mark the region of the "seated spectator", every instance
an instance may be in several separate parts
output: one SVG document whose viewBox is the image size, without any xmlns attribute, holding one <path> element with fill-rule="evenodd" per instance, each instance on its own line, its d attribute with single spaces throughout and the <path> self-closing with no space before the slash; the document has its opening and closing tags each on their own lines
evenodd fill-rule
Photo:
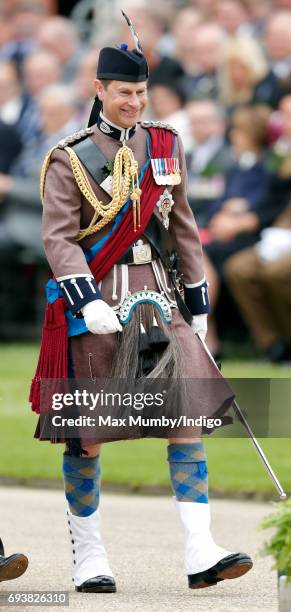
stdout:
<svg viewBox="0 0 291 612">
<path fill-rule="evenodd" d="M 217 0 L 190 0 L 189 4 L 194 7 L 200 12 L 204 20 L 209 20 L 213 19 L 213 16 Z"/>
<path fill-rule="evenodd" d="M 43 249 L 41 237 L 41 218 L 42 210 L 39 193 L 39 176 L 43 160 L 48 150 L 60 140 L 80 128 L 80 124 L 76 118 L 77 108 L 76 100 L 66 85 L 52 85 L 42 91 L 39 97 L 39 103 L 42 131 L 41 135 L 32 143 L 24 149 L 14 166 L 11 174 L 0 174 L 0 198 L 1 202 L 0 233 L 0 250 L 11 248 L 29 251 L 35 258 L 43 257 Z"/>
<path fill-rule="evenodd" d="M 248 12 L 251 25 L 250 27 L 252 35 L 261 37 L 264 33 L 266 22 L 273 9 L 273 0 L 256 0 L 255 2 L 252 0 L 245 0 Z M 250 28 L 247 26 L 247 30 Z"/>
<path fill-rule="evenodd" d="M 232 39 L 226 46 L 224 50 L 220 69 L 219 88 L 219 98 L 221 103 L 227 108 L 228 112 L 232 112 L 235 108 L 241 105 L 262 103 L 267 104 L 275 108 L 279 99 L 279 91 L 277 79 L 273 73 L 269 71 L 267 61 L 259 44 L 254 40 L 249 37 Z"/>
<path fill-rule="evenodd" d="M 197 26 L 191 45 L 192 61 L 192 65 L 182 62 L 183 68 L 187 75 L 186 81 L 189 98 L 197 99 L 202 98 L 208 98 L 217 99 L 218 95 L 218 91 L 217 70 L 220 63 L 225 42 L 225 37 L 222 29 L 214 23 L 209 23 Z"/>
<path fill-rule="evenodd" d="M 208 344 L 213 353 L 218 353 L 220 348 L 216 330 L 214 314 L 223 275 L 223 267 L 225 262 L 232 254 L 256 242 L 261 225 L 261 218 L 267 198 L 270 181 L 270 176 L 265 166 L 263 156 L 268 140 L 268 132 L 267 127 L 270 111 L 265 108 L 253 108 L 238 109 L 232 117 L 230 135 L 230 139 L 237 161 L 237 165 L 227 181 L 224 193 L 213 205 L 209 225 L 208 243 L 204 245 L 205 257 L 205 272 L 210 285 L 211 316 L 209 323 Z"/>
<path fill-rule="evenodd" d="M 263 230 L 261 239 L 254 247 L 244 250 L 229 258 L 224 267 L 225 278 L 236 301 L 247 326 L 252 334 L 258 348 L 262 350 L 272 362 L 291 361 L 291 332 L 290 319 L 291 297 L 291 202 L 285 212 L 281 214 L 271 228 Z"/>
<path fill-rule="evenodd" d="M 80 122 L 85 125 L 87 125 L 92 107 L 92 101 L 96 94 L 93 83 L 96 78 L 96 67 L 98 62 L 99 50 L 97 49 L 92 49 L 86 53 L 85 53 L 79 64 L 73 86 L 78 103 L 80 114 Z"/>
<path fill-rule="evenodd" d="M 247 4 L 242 0 L 220 0 L 216 3 L 214 12 L 215 16 L 215 20 L 218 24 L 228 35 L 233 36 L 243 34 L 250 31 L 250 20 L 251 20 Z"/>
<path fill-rule="evenodd" d="M 15 65 L 11 62 L 0 62 L 0 119 L 9 125 L 13 126 L 18 130 L 24 145 L 25 145 L 38 134 L 39 127 L 38 112 L 36 103 L 31 97 L 22 91 L 21 83 Z"/>
<path fill-rule="evenodd" d="M 27 93 L 32 97 L 38 96 L 44 88 L 61 80 L 62 74 L 61 66 L 57 56 L 50 52 L 43 50 L 38 50 L 27 56 L 22 65 L 22 74 L 24 82 L 24 86 Z"/>
<path fill-rule="evenodd" d="M 38 44 L 44 49 L 49 51 L 58 57 L 62 68 L 63 74 L 62 80 L 66 83 L 70 83 L 74 79 L 78 65 L 82 56 L 82 47 L 81 49 L 78 33 L 72 21 L 62 16 L 52 16 L 47 18 L 38 31 L 37 38 Z"/>
<path fill-rule="evenodd" d="M 2 47 L 0 53 L 0 61 L 13 61 L 16 65 L 21 69 L 22 63 L 26 56 L 36 49 L 37 45 L 36 38 L 38 30 L 45 21 L 48 13 L 48 6 L 45 6 L 45 3 L 31 0 L 20 0 L 22 1 L 7 3 L 9 7 L 8 20 L 8 28 L 11 32 L 10 38 Z"/>
<path fill-rule="evenodd" d="M 196 65 L 193 50 L 193 46 L 198 27 L 202 22 L 202 15 L 196 8 L 186 7 L 177 11 L 175 18 L 172 23 L 172 33 L 174 40 L 174 55 L 183 67 L 185 72 L 191 74 L 196 70 Z"/>
<path fill-rule="evenodd" d="M 261 238 L 254 247 L 242 251 L 228 259 L 224 267 L 224 274 L 236 301 L 258 347 L 263 350 L 271 361 L 277 362 L 291 360 L 291 329 L 290 324 L 291 288 L 291 95 L 282 99 L 280 107 L 284 133 L 274 147 L 272 158 L 272 170 L 276 170 L 277 176 L 272 184 L 269 196 L 270 208 L 280 211 L 272 225 L 262 231 Z"/>
<path fill-rule="evenodd" d="M 4 59 L 10 59 L 3 56 L 2 52 L 6 45 L 12 41 L 14 33 L 10 16 L 8 6 L 4 7 L 2 2 L 0 8 L 0 61 Z"/>
<path fill-rule="evenodd" d="M 153 82 L 149 90 L 149 95 L 152 113 L 155 120 L 161 121 L 170 124 L 177 130 L 178 130 L 183 142 L 185 150 L 187 148 L 189 141 L 189 120 L 187 112 L 185 109 L 186 95 L 184 87 L 182 82 L 177 80 L 169 82 L 162 80 Z"/>
<path fill-rule="evenodd" d="M 273 10 L 273 0 L 256 0 L 256 3 L 252 0 L 245 0 L 251 20 L 254 33 L 258 33 L 261 34 L 264 30 L 266 22 Z"/>
<path fill-rule="evenodd" d="M 14 161 L 19 155 L 22 149 L 22 145 L 20 137 L 18 131 L 14 127 L 7 124 L 0 120 L 0 173 L 4 174 L 9 173 Z"/>
<path fill-rule="evenodd" d="M 188 199 L 199 228 L 207 227 L 209 219 L 209 211 L 213 202 L 224 193 L 225 183 L 234 163 L 234 159 L 230 151 L 230 147 L 225 143 L 225 136 L 226 122 L 221 108 L 212 100 L 189 102 L 187 107 L 190 123 L 190 133 L 192 137 L 192 150 L 186 156 L 188 175 Z"/>
<path fill-rule="evenodd" d="M 268 204 L 261 212 L 262 225 L 266 227 L 273 223 L 274 219 L 280 215 L 289 203 L 291 196 L 291 183 L 290 179 L 291 173 L 291 94 L 282 98 L 279 107 L 279 112 L 275 114 L 280 124 L 280 135 L 273 143 L 272 147 L 268 152 L 266 160 L 266 166 L 271 176 L 271 181 L 268 199 Z M 273 116 L 272 114 L 270 124 L 272 124 Z"/>
<path fill-rule="evenodd" d="M 291 11 L 284 10 L 286 11 L 278 11 L 273 13 L 267 22 L 265 37 L 265 47 L 271 66 L 272 72 L 278 80 L 279 88 L 279 94 L 280 98 L 289 93 L 291 93 Z"/>
</svg>

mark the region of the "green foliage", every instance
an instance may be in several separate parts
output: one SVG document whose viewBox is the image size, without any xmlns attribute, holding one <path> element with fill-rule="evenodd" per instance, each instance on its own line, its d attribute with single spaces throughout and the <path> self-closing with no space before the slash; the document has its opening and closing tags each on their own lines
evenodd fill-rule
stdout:
<svg viewBox="0 0 291 612">
<path fill-rule="evenodd" d="M 114 160 L 109 160 L 105 165 L 103 169 L 104 173 L 106 176 L 113 175 L 114 171 Z"/>
<path fill-rule="evenodd" d="M 272 150 L 267 156 L 266 163 L 266 167 L 269 172 L 273 172 L 275 173 L 279 171 L 282 165 L 285 160 L 285 156 L 283 156 L 274 150 Z"/>
<path fill-rule="evenodd" d="M 287 577 L 287 582 L 291 582 L 291 498 L 286 501 L 273 504 L 277 511 L 263 519 L 261 527 L 267 529 L 271 528 L 275 530 L 269 541 L 265 543 L 264 547 L 261 552 L 262 555 L 272 556 L 275 561 L 275 568 Z"/>
<path fill-rule="evenodd" d="M 200 176 L 207 178 L 208 177 L 218 176 L 222 176 L 222 172 L 218 165 L 217 165 L 212 162 L 210 162 L 203 170 L 200 174 Z"/>
</svg>

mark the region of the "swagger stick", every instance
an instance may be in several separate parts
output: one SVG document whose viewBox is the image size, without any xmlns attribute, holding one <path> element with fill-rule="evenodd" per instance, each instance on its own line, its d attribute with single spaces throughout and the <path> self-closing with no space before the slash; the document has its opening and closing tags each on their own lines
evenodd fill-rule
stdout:
<svg viewBox="0 0 291 612">
<path fill-rule="evenodd" d="M 281 485 L 264 453 L 250 426 L 247 421 L 238 404 L 236 400 L 233 400 L 233 405 L 234 411 L 242 425 L 244 426 L 248 434 L 250 439 L 254 446 L 270 477 L 274 484 L 279 494 L 281 500 L 286 499 L 287 495 Z M 218 370 L 219 369 L 215 361 L 206 344 L 199 334 L 197 332 L 196 334 L 202 343 L 207 353 L 210 357 Z"/>
<path fill-rule="evenodd" d="M 233 407 L 236 414 L 239 420 L 245 428 L 260 458 L 265 466 L 267 471 L 269 474 L 279 494 L 281 500 L 286 499 L 287 495 L 283 489 L 271 466 L 266 457 L 259 443 L 254 435 L 252 430 L 248 423 L 239 406 L 236 400 L 233 400 Z"/>
</svg>

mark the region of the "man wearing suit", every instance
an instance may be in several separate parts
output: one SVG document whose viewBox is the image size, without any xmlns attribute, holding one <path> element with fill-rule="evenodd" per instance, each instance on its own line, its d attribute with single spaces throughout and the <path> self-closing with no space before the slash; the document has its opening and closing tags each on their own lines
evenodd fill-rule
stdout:
<svg viewBox="0 0 291 612">
<path fill-rule="evenodd" d="M 227 281 L 244 319 L 258 347 L 265 352 L 267 357 L 274 362 L 291 361 L 291 342 L 290 319 L 291 295 L 291 204 L 289 204 L 270 228 L 263 230 L 261 239 L 255 246 L 240 252 L 230 258 L 224 268 Z"/>
<path fill-rule="evenodd" d="M 197 224 L 200 229 L 208 226 L 210 216 L 211 206 L 224 192 L 226 181 L 234 166 L 235 161 L 229 147 L 225 141 L 225 134 L 226 124 L 222 112 L 217 103 L 211 100 L 191 101 L 187 106 L 193 141 L 193 149 L 186 156 L 188 175 L 188 194 L 189 202 Z"/>
</svg>

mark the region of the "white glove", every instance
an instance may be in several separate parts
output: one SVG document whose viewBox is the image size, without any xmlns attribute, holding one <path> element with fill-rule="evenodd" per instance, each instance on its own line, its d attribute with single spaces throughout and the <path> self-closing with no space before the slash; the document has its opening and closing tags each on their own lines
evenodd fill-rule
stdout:
<svg viewBox="0 0 291 612">
<path fill-rule="evenodd" d="M 114 333 L 118 331 L 122 331 L 122 327 L 114 311 L 106 302 L 100 299 L 89 302 L 81 309 L 85 323 L 89 331 L 94 334 L 105 334 Z"/>
<path fill-rule="evenodd" d="M 199 335 L 204 342 L 206 337 L 207 331 L 207 314 L 201 314 L 199 315 L 194 315 L 192 320 L 191 327 L 193 329 L 194 333 Z"/>
</svg>

